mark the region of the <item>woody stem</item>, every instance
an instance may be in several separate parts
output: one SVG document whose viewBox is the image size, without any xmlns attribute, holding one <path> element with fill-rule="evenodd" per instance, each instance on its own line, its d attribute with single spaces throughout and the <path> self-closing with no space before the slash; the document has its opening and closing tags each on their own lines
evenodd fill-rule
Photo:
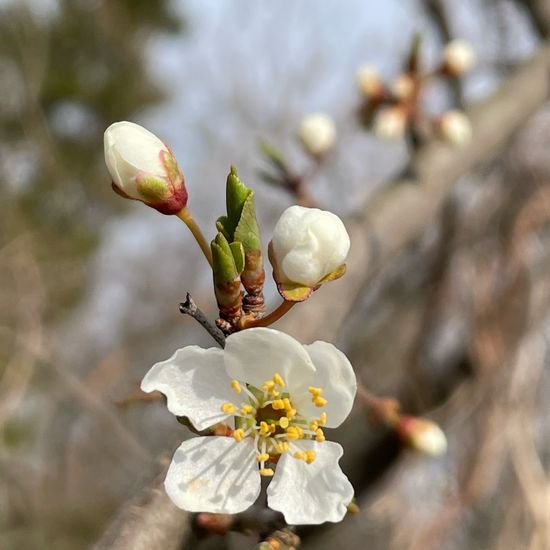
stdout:
<svg viewBox="0 0 550 550">
<path fill-rule="evenodd" d="M 259 319 L 254 319 L 243 317 L 241 320 L 239 328 L 242 330 L 243 329 L 255 327 L 267 327 L 274 323 L 286 314 L 297 302 L 287 301 L 285 300 L 274 310 L 270 313 L 264 317 Z"/>
</svg>

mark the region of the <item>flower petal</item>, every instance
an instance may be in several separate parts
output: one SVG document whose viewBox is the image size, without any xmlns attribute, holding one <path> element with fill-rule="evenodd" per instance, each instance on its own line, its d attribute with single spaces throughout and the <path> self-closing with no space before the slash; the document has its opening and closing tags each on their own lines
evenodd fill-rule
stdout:
<svg viewBox="0 0 550 550">
<path fill-rule="evenodd" d="M 201 430 L 227 419 L 228 415 L 220 411 L 222 403 L 234 401 L 236 397 L 230 386 L 230 381 L 224 368 L 223 350 L 215 348 L 204 349 L 197 346 L 188 346 L 177 351 L 170 359 L 155 364 L 146 375 L 141 384 L 141 389 L 145 392 L 149 393 L 156 390 L 166 395 L 168 408 L 175 416 L 188 416 L 196 429 Z"/>
<path fill-rule="evenodd" d="M 249 437 L 239 443 L 230 437 L 207 436 L 194 438 L 183 442 L 175 452 L 165 480 L 165 490 L 176 506 L 187 511 L 234 514 L 244 510 L 254 503 L 259 494 L 261 486 L 260 475 L 255 457 L 256 451 L 253 440 Z"/>
<path fill-rule="evenodd" d="M 258 387 L 278 373 L 283 377 L 287 385 L 287 390 L 292 394 L 294 388 L 302 388 L 308 384 L 315 369 L 308 354 L 297 340 L 282 332 L 267 328 L 252 328 L 230 335 L 226 340 L 224 355 L 226 370 L 230 377 L 246 382 Z"/>
<path fill-rule="evenodd" d="M 313 450 L 316 454 L 315 460 L 310 464 L 295 458 L 288 452 L 282 455 L 273 478 L 267 490 L 269 508 L 282 512 L 288 524 L 319 524 L 327 521 L 336 522 L 342 520 L 354 494 L 353 486 L 337 464 L 344 451 L 339 444 L 327 441 L 320 443 L 310 440 L 300 440 L 293 445 L 304 451 Z"/>
<path fill-rule="evenodd" d="M 323 397 L 327 400 L 327 404 L 321 409 L 317 408 L 311 400 L 311 394 L 300 393 L 293 397 L 293 401 L 300 414 L 308 418 L 315 418 L 324 410 L 327 414 L 327 427 L 334 428 L 340 425 L 349 414 L 352 408 L 357 388 L 357 382 L 352 366 L 346 356 L 332 344 L 321 341 L 317 341 L 311 344 L 303 346 L 309 355 L 316 369 L 312 385 L 323 388 Z"/>
</svg>

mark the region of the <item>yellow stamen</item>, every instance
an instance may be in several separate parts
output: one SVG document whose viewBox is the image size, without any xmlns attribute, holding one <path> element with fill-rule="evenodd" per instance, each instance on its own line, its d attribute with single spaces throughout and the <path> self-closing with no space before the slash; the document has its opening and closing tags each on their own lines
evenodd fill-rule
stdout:
<svg viewBox="0 0 550 550">
<path fill-rule="evenodd" d="M 232 380 L 230 384 L 232 388 L 236 393 L 240 394 L 242 390 L 242 389 L 239 382 L 236 380 Z"/>
<path fill-rule="evenodd" d="M 256 456 L 256 460 L 259 462 L 264 462 L 268 460 L 269 458 L 269 454 L 267 453 L 263 453 Z"/>
<path fill-rule="evenodd" d="M 284 407 L 287 411 L 288 410 L 292 409 L 292 406 L 290 402 L 289 398 L 285 398 L 283 399 Z"/>
<path fill-rule="evenodd" d="M 278 400 L 274 400 L 272 404 L 272 408 L 275 410 L 282 410 L 286 408 L 282 399 L 276 399 Z"/>
<path fill-rule="evenodd" d="M 281 454 L 288 451 L 289 449 L 289 443 L 287 442 L 281 442 L 276 445 L 276 450 Z"/>
<path fill-rule="evenodd" d="M 260 425 L 259 435 L 265 435 L 270 432 L 270 428 L 266 422 L 261 420 Z"/>
<path fill-rule="evenodd" d="M 314 397 L 320 396 L 323 392 L 323 389 L 319 387 L 314 387 L 312 386 L 308 388 L 308 390 L 312 395 Z"/>
<path fill-rule="evenodd" d="M 291 426 L 286 429 L 287 437 L 292 440 L 293 439 L 297 439 L 299 438 L 299 434 L 296 427 L 295 426 Z"/>
<path fill-rule="evenodd" d="M 262 389 L 264 389 L 264 391 L 269 392 L 274 389 L 275 383 L 273 380 L 268 380 L 262 385 Z"/>
<path fill-rule="evenodd" d="M 279 420 L 279 424 L 281 428 L 286 429 L 289 425 L 289 419 L 286 417 L 281 417 Z"/>
<path fill-rule="evenodd" d="M 247 404 L 243 404 L 241 408 L 241 413 L 243 416 L 247 416 L 248 415 L 254 411 L 254 409 L 251 405 Z"/>
<path fill-rule="evenodd" d="M 285 382 L 281 375 L 278 373 L 276 373 L 272 379 L 274 383 L 281 387 L 285 387 Z"/>
<path fill-rule="evenodd" d="M 313 403 L 318 407 L 323 407 L 327 404 L 327 400 L 325 398 L 318 396 L 316 396 L 312 398 Z"/>
<path fill-rule="evenodd" d="M 293 457 L 297 459 L 306 461 L 307 460 L 307 456 L 305 452 L 299 451 L 300 452 L 295 452 L 293 455 Z"/>
<path fill-rule="evenodd" d="M 316 458 L 316 454 L 315 451 L 309 450 L 304 454 L 306 454 L 306 458 L 305 459 L 307 464 L 311 464 L 315 459 Z"/>
<path fill-rule="evenodd" d="M 325 412 L 321 413 L 319 420 L 318 421 L 318 422 L 320 426 L 325 426 L 327 421 L 327 413 Z"/>
<path fill-rule="evenodd" d="M 260 475 L 263 476 L 270 477 L 274 475 L 274 471 L 270 468 L 263 468 L 259 470 Z"/>
<path fill-rule="evenodd" d="M 227 414 L 232 414 L 236 412 L 236 408 L 232 403 L 226 402 L 221 407 L 221 411 Z"/>
<path fill-rule="evenodd" d="M 292 408 L 286 411 L 286 416 L 290 419 L 291 419 L 296 416 L 297 412 L 296 409 Z"/>
<path fill-rule="evenodd" d="M 316 432 L 316 431 L 319 427 L 319 425 L 317 421 L 314 421 L 310 423 L 310 430 Z"/>
<path fill-rule="evenodd" d="M 237 429 L 232 434 L 234 439 L 238 442 L 242 441 L 244 437 L 244 430 L 242 429 Z"/>
<path fill-rule="evenodd" d="M 316 436 L 315 438 L 317 442 L 321 442 L 325 441 L 325 437 L 322 429 L 320 428 L 319 427 L 316 431 Z"/>
</svg>

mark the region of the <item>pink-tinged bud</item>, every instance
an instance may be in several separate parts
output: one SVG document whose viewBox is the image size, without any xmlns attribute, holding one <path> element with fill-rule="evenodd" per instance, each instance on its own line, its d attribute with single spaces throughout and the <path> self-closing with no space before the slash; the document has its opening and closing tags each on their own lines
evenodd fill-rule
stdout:
<svg viewBox="0 0 550 550">
<path fill-rule="evenodd" d="M 374 131 L 375 135 L 382 139 L 395 139 L 402 138 L 405 133 L 407 118 L 406 111 L 398 106 L 382 108 L 377 114 L 374 123 Z"/>
<path fill-rule="evenodd" d="M 472 128 L 469 118 L 463 113 L 457 110 L 453 110 L 445 113 L 441 116 L 437 122 L 438 130 L 441 136 L 449 142 L 456 145 L 463 145 L 471 141 L 472 137 Z"/>
<path fill-rule="evenodd" d="M 402 101 L 406 101 L 412 98 L 415 92 L 416 87 L 416 83 L 414 78 L 409 74 L 405 73 L 398 76 L 391 84 L 390 89 L 392 93 L 398 100 Z"/>
<path fill-rule="evenodd" d="M 443 71 L 453 76 L 459 76 L 465 73 L 471 69 L 475 63 L 476 59 L 475 53 L 472 47 L 466 40 L 456 39 L 447 44 L 443 53 Z"/>
<path fill-rule="evenodd" d="M 444 454 L 447 449 L 447 440 L 445 434 L 437 424 L 427 419 L 409 416 L 401 416 L 395 428 L 396 432 L 404 443 L 420 452 L 434 456 L 438 456 Z"/>
<path fill-rule="evenodd" d="M 200 513 L 195 518 L 196 525 L 200 528 L 214 534 L 225 535 L 231 529 L 233 522 L 233 516 L 228 514 Z"/>
<path fill-rule="evenodd" d="M 356 71 L 356 80 L 358 88 L 362 95 L 369 99 L 376 99 L 381 98 L 384 94 L 384 86 L 375 68 L 369 65 L 363 65 Z"/>
<path fill-rule="evenodd" d="M 106 166 L 113 180 L 113 189 L 123 197 L 141 201 L 164 214 L 176 214 L 186 207 L 188 196 L 183 177 L 172 151 L 156 136 L 141 126 L 134 123 L 124 121 L 115 123 L 108 127 L 104 135 L 104 150 Z"/>
</svg>

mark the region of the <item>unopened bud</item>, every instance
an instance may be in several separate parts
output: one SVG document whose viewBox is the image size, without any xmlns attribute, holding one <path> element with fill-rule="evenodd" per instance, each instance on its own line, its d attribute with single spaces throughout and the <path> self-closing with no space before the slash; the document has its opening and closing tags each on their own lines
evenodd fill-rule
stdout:
<svg viewBox="0 0 550 550">
<path fill-rule="evenodd" d="M 327 115 L 323 113 L 315 113 L 306 116 L 302 120 L 299 127 L 298 135 L 306 151 L 313 156 L 321 156 L 333 147 L 336 139 L 336 129 L 333 120 Z"/>
<path fill-rule="evenodd" d="M 141 201 L 164 214 L 177 214 L 186 206 L 188 197 L 183 177 L 172 151 L 156 136 L 144 128 L 134 123 L 124 121 L 112 124 L 104 133 L 104 152 L 106 165 L 112 178 L 114 191 L 125 197 Z"/>
<path fill-rule="evenodd" d="M 465 73 L 471 69 L 475 63 L 476 59 L 475 53 L 472 47 L 467 41 L 460 39 L 456 39 L 447 44 L 443 52 L 443 70 L 453 76 L 459 76 Z"/>
<path fill-rule="evenodd" d="M 437 424 L 427 419 L 408 416 L 401 416 L 395 430 L 403 442 L 416 450 L 429 455 L 436 456 L 444 454 L 447 449 L 447 440 L 445 434 Z"/>
<path fill-rule="evenodd" d="M 403 137 L 405 132 L 407 119 L 405 111 L 398 106 L 382 108 L 377 114 L 374 123 L 374 131 L 375 135 L 382 139 L 397 139 Z"/>
<path fill-rule="evenodd" d="M 451 143 L 457 145 L 462 145 L 468 143 L 472 138 L 472 127 L 469 118 L 462 112 L 456 110 L 452 110 L 445 113 L 441 116 L 437 124 L 440 133 L 442 137 Z"/>
<path fill-rule="evenodd" d="M 398 76 L 392 83 L 390 87 L 392 93 L 398 100 L 402 101 L 406 101 L 412 98 L 415 91 L 416 85 L 415 79 L 409 74 L 405 73 Z"/>
<path fill-rule="evenodd" d="M 356 80 L 358 88 L 362 95 L 369 99 L 376 98 L 380 98 L 384 93 L 384 87 L 382 82 L 376 69 L 369 65 L 363 65 L 356 71 Z"/>
<path fill-rule="evenodd" d="M 323 279 L 342 266 L 346 259 L 350 246 L 350 239 L 343 223 L 338 216 L 330 212 L 312 208 L 308 208 L 295 205 L 286 209 L 279 219 L 274 229 L 271 245 L 271 259 L 275 269 L 277 283 L 292 283 L 309 287 L 315 287 L 321 283 Z"/>
</svg>

